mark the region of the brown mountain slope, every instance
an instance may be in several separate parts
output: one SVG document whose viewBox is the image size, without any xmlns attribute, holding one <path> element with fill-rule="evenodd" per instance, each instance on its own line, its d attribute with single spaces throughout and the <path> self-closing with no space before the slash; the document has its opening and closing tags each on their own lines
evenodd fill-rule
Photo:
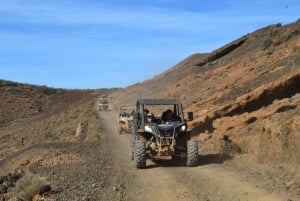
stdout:
<svg viewBox="0 0 300 201">
<path fill-rule="evenodd" d="M 298 165 L 300 161 L 300 76 L 300 19 L 297 22 L 283 26 L 279 24 L 266 27 L 244 36 L 208 54 L 194 54 L 160 75 L 150 80 L 130 86 L 116 94 L 115 103 L 116 107 L 120 104 L 133 104 L 137 98 L 180 98 L 187 109 L 194 112 L 195 119 L 191 125 L 193 136 L 199 136 L 199 140 L 206 142 L 202 145 L 213 151 L 225 151 L 230 153 L 237 152 L 252 154 L 255 161 L 261 163 L 284 164 L 295 169 L 300 173 Z M 231 144 L 235 144 L 235 148 L 233 148 Z"/>
<path fill-rule="evenodd" d="M 59 89 L 51 88 L 44 86 L 38 86 L 13 82 L 2 80 L 0 80 L 0 96 L 1 102 L 0 119 L 0 123 L 1 127 L 5 126 L 13 121 L 20 121 L 24 119 L 38 115 L 45 114 L 51 115 L 51 113 L 54 113 L 61 108 L 65 108 L 70 107 L 75 103 L 81 100 L 88 93 L 85 91 L 76 91 Z"/>
<path fill-rule="evenodd" d="M 0 137 L 1 141 L 0 154 L 0 159 L 8 157 L 14 153 L 18 153 L 22 149 L 41 144 L 55 141 L 68 142 L 73 141 L 78 138 L 83 138 L 80 140 L 95 140 L 92 138 L 98 138 L 100 126 L 95 120 L 97 115 L 92 112 L 94 108 L 95 100 L 103 90 L 70 90 L 50 88 L 45 86 L 38 86 L 0 80 L 0 98 L 1 102 L 0 111 Z M 19 164 L 16 165 L 10 169 L 17 169 Z M 15 161 L 21 163 L 23 160 Z M 0 164 L 4 162 L 0 160 Z M 93 127 L 93 130 L 88 128 Z"/>
</svg>

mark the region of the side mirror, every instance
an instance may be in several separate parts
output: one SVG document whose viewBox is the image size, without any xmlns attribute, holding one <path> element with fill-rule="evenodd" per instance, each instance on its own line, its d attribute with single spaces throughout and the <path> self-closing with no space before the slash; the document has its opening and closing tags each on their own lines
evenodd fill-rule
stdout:
<svg viewBox="0 0 300 201">
<path fill-rule="evenodd" d="M 193 112 L 189 112 L 187 113 L 188 115 L 187 121 L 188 119 L 188 121 L 192 121 L 193 119 Z"/>
</svg>

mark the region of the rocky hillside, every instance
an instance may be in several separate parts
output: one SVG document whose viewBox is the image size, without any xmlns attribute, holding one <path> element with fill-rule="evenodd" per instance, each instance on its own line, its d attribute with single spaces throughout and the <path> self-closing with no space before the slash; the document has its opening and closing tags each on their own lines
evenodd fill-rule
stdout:
<svg viewBox="0 0 300 201">
<path fill-rule="evenodd" d="M 0 119 L 0 123 L 1 127 L 6 126 L 13 123 L 13 121 L 21 121 L 28 118 L 43 114 L 48 114 L 48 116 L 56 112 L 62 108 L 66 108 L 71 107 L 75 104 L 81 101 L 84 96 L 89 92 L 87 91 L 69 90 L 50 88 L 46 86 L 37 86 L 28 84 L 24 84 L 2 80 L 0 80 L 0 96 L 1 102 Z"/>
<path fill-rule="evenodd" d="M 96 101 L 100 94 L 106 92 L 106 90 L 76 90 L 56 89 L 43 86 L 37 86 L 0 80 L 0 139 L 1 143 L 0 150 L 0 200 L 54 200 L 32 196 L 38 196 L 47 192 L 56 187 L 55 192 L 57 192 L 59 181 L 53 171 L 49 174 L 50 169 L 53 167 L 62 169 L 62 175 L 70 174 L 71 179 L 78 178 L 72 174 L 78 175 L 78 163 L 84 163 L 87 158 L 84 150 L 91 150 L 91 146 L 101 141 L 102 127 L 99 123 Z M 76 164 L 73 171 L 70 171 L 72 164 Z M 60 197 L 56 200 L 66 200 Z M 66 169 L 63 165 L 69 165 Z M 38 174 L 35 173 L 43 168 Z M 68 182 L 62 182 L 64 185 Z M 71 198 L 67 200 L 76 200 Z M 51 176 L 55 176 L 52 180 Z"/>
<path fill-rule="evenodd" d="M 254 162 L 285 165 L 293 171 L 300 171 L 298 166 L 300 159 L 300 46 L 300 19 L 296 22 L 286 25 L 276 24 L 258 30 L 242 37 L 210 53 L 192 55 L 160 75 L 150 80 L 130 86 L 114 95 L 116 108 L 119 104 L 133 104 L 137 98 L 180 98 L 188 111 L 193 111 L 195 118 L 191 125 L 193 134 L 203 143 L 202 149 L 225 152 L 231 155 L 237 153 L 252 154 Z"/>
<path fill-rule="evenodd" d="M 100 126 L 96 119 L 96 115 L 91 111 L 95 110 L 95 100 L 105 90 L 70 90 L 50 88 L 45 86 L 38 86 L 7 81 L 0 79 L 0 98 L 1 102 L 0 111 L 0 136 L 1 140 L 0 155 L 0 164 L 4 162 L 1 160 L 7 157 L 7 156 L 24 148 L 32 145 L 50 142 L 57 140 L 68 142 L 78 138 L 81 134 L 81 140 L 92 141 L 98 139 L 100 134 Z M 21 160 L 14 162 L 21 162 Z M 15 167 L 11 169 L 17 169 Z"/>
</svg>

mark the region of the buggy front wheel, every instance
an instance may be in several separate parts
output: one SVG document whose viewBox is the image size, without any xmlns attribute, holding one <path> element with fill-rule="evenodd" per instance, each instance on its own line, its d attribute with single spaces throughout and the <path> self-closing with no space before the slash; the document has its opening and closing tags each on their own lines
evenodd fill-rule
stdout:
<svg viewBox="0 0 300 201">
<path fill-rule="evenodd" d="M 199 158 L 198 151 L 198 143 L 195 141 L 189 140 L 187 143 L 187 165 L 188 167 L 192 167 L 197 166 Z"/>
<path fill-rule="evenodd" d="M 134 143 L 134 160 L 136 168 L 141 169 L 146 167 L 146 149 L 145 144 L 144 142 L 140 140 L 136 140 Z"/>
</svg>

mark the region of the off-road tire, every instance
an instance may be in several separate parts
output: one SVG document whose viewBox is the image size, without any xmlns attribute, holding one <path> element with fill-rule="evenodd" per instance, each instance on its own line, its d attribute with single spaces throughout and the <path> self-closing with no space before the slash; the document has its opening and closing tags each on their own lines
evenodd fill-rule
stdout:
<svg viewBox="0 0 300 201">
<path fill-rule="evenodd" d="M 141 169 L 146 167 L 146 150 L 145 143 L 143 141 L 137 140 L 134 143 L 134 159 L 136 168 Z"/>
<path fill-rule="evenodd" d="M 196 141 L 190 140 L 188 141 L 187 142 L 187 166 L 189 167 L 193 167 L 197 166 L 199 158 L 198 151 L 198 143 Z"/>
</svg>

